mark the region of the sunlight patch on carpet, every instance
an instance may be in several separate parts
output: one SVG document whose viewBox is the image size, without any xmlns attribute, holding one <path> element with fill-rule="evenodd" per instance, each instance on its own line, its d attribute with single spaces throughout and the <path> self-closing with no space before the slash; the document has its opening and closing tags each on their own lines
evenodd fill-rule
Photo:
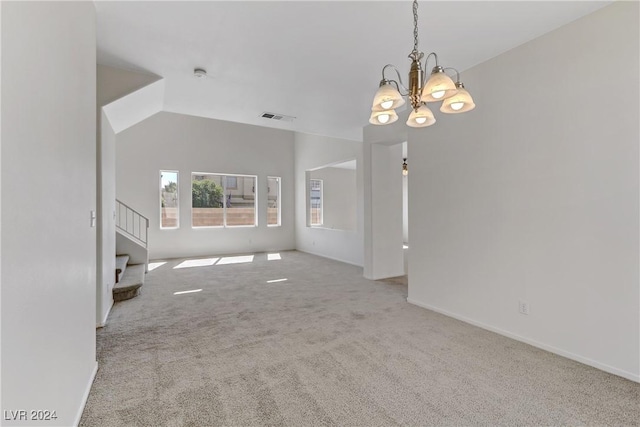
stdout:
<svg viewBox="0 0 640 427">
<path fill-rule="evenodd" d="M 242 263 L 249 263 L 253 262 L 254 258 L 254 255 L 247 255 L 245 256 L 241 256 L 225 257 L 221 258 L 217 265 L 235 264 Z"/>
<path fill-rule="evenodd" d="M 215 264 L 220 258 L 207 258 L 205 259 L 196 259 L 186 260 L 174 267 L 174 269 L 188 268 L 197 267 L 210 266 Z"/>
<path fill-rule="evenodd" d="M 178 295 L 194 293 L 200 292 L 203 290 L 201 289 L 193 289 L 195 290 L 180 291 L 172 293 L 175 295 Z"/>
<path fill-rule="evenodd" d="M 165 264 L 167 263 L 165 262 L 152 262 L 148 264 L 148 271 L 152 271 L 160 267 Z"/>
</svg>

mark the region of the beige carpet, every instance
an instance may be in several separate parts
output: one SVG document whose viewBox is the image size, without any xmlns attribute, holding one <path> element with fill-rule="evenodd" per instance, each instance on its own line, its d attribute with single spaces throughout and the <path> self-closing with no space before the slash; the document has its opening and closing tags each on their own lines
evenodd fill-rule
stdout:
<svg viewBox="0 0 640 427">
<path fill-rule="evenodd" d="M 377 283 L 363 279 L 359 268 L 298 252 L 283 252 L 281 260 L 267 261 L 266 254 L 256 254 L 254 262 L 174 269 L 182 260 L 174 260 L 148 273 L 141 296 L 115 305 L 106 327 L 98 331 L 99 370 L 80 424 L 86 426 L 247 426 L 270 425 L 306 426 L 315 425 L 372 426 L 411 425 L 637 425 L 640 421 L 640 385 L 406 303 L 406 287 L 401 280 Z M 200 292 L 177 295 L 173 292 L 202 289 Z"/>
</svg>

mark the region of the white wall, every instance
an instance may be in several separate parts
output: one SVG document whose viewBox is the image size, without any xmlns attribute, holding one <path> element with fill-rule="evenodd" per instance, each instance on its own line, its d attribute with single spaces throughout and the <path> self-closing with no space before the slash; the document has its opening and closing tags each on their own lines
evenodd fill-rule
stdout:
<svg viewBox="0 0 640 427">
<path fill-rule="evenodd" d="M 31 409 L 55 409 L 58 419 L 53 423 L 38 421 L 38 425 L 72 425 L 79 420 L 97 365 L 95 349 L 96 277 L 96 229 L 90 227 L 90 211 L 96 209 L 96 30 L 94 5 L 90 2 L 2 2 L 2 9 L 2 252 L 2 410 Z M 3 425 L 33 425 L 33 421 L 17 423 L 5 420 Z"/>
<path fill-rule="evenodd" d="M 116 244 L 115 215 L 115 150 L 116 136 L 105 114 L 98 103 L 99 115 L 99 125 L 97 167 L 98 219 L 97 271 L 98 269 L 96 325 L 104 326 L 113 303 L 112 289 L 115 284 L 115 262 Z"/>
<path fill-rule="evenodd" d="M 2 299 L 2 271 L 1 267 L 2 263 L 2 243 L 1 245 L 2 239 L 2 199 L 0 196 L 0 367 L 2 367 L 2 350 L 1 352 L 2 344 Z M 1 85 L 2 77 L 2 57 L 1 53 L 2 37 L 2 2 L 0 2 L 0 112 L 2 111 L 2 83 Z M 2 114 L 0 113 L 0 191 L 2 187 L 2 118 Z M 2 402 L 3 402 L 2 395 L 2 387 L 0 386 L 0 410 L 3 407 Z M 0 368 L 0 385 L 1 383 L 1 379 L 2 373 Z"/>
<path fill-rule="evenodd" d="M 408 187 L 409 179 L 408 175 L 403 177 L 402 182 L 402 218 L 403 240 L 404 243 L 408 243 L 409 236 L 408 229 Z M 408 157 L 408 153 L 407 142 L 405 141 L 402 145 L 402 158 L 407 159 L 407 163 L 409 164 Z M 405 259 L 406 257 L 406 250 L 405 252 Z M 406 265 L 406 259 L 405 262 Z"/>
<path fill-rule="evenodd" d="M 402 182 L 401 164 L 397 162 L 405 152 L 408 128 L 405 123 L 411 110 L 399 112 L 399 119 L 391 125 L 384 126 L 368 125 L 363 128 L 363 170 L 364 184 L 363 188 L 364 198 L 364 277 L 374 280 L 398 276 L 406 274 L 405 259 L 403 248 Z"/>
<path fill-rule="evenodd" d="M 409 150 L 411 154 L 409 219 L 411 232 L 409 301 L 537 345 L 636 381 L 640 380 L 639 255 L 639 84 L 638 2 L 617 2 L 461 74 L 478 107 L 470 113 L 453 116 L 438 115 L 435 126 L 409 133 Z M 518 299 L 530 303 L 530 316 L 518 314 Z"/>
<path fill-rule="evenodd" d="M 323 227 L 327 228 L 353 231 L 357 230 L 357 175 L 355 170 L 331 167 L 316 170 L 311 172 L 311 179 L 323 179 L 323 198 L 322 202 L 323 210 Z"/>
<path fill-rule="evenodd" d="M 295 133 L 295 222 L 296 226 L 295 231 L 296 248 L 301 251 L 307 252 L 361 266 L 363 265 L 363 208 L 362 149 L 362 143 L 353 141 L 307 134 Z M 328 165 L 356 158 L 357 224 L 356 230 L 351 231 L 312 227 L 307 227 L 307 203 L 305 182 L 307 171 Z"/>
<path fill-rule="evenodd" d="M 409 240 L 408 225 L 408 183 L 409 179 L 408 176 L 403 176 L 402 183 L 402 199 L 403 197 L 402 203 L 403 221 L 402 226 L 403 224 L 403 242 L 407 244 Z"/>
<path fill-rule="evenodd" d="M 151 259 L 218 254 L 286 250 L 295 248 L 293 208 L 293 132 L 169 113 L 161 112 L 118 134 L 116 146 L 117 197 L 150 219 L 149 240 L 149 255 Z M 191 224 L 191 172 L 203 172 L 258 175 L 258 227 L 216 228 L 204 228 L 192 229 Z M 180 228 L 175 230 L 159 230 L 159 170 L 179 170 Z M 282 176 L 282 227 L 267 227 L 267 176 Z"/>
<path fill-rule="evenodd" d="M 364 187 L 365 219 L 364 257 L 364 277 L 373 280 L 401 276 L 405 274 L 402 228 L 402 169 L 397 160 L 402 155 L 402 144 L 390 141 L 386 144 L 371 142 L 371 129 L 366 129 L 363 156 L 365 183 Z"/>
<path fill-rule="evenodd" d="M 409 197 L 408 193 L 409 181 L 409 176 L 402 176 L 402 223 L 403 243 L 408 245 L 409 241 L 409 235 L 408 226 L 409 222 L 408 218 L 409 206 Z M 408 261 L 409 249 L 403 249 L 403 256 L 404 274 L 407 275 L 408 273 Z M 403 158 L 406 158 L 407 143 L 405 142 L 403 145 Z"/>
</svg>

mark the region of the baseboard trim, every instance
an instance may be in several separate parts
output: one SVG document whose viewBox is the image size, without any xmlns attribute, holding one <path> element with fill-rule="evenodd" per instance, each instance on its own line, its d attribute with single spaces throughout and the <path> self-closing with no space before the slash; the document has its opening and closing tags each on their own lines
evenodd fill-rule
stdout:
<svg viewBox="0 0 640 427">
<path fill-rule="evenodd" d="M 388 279 L 398 277 L 405 276 L 406 274 L 403 269 L 401 272 L 392 273 L 391 275 L 386 275 L 378 277 L 370 277 L 364 276 L 366 279 L 375 281 Z"/>
<path fill-rule="evenodd" d="M 445 315 L 481 328 L 533 346 L 570 359 L 615 375 L 640 383 L 640 375 L 625 371 L 596 361 L 537 341 L 478 321 L 469 318 L 431 305 L 407 298 L 407 302 L 414 305 Z"/>
<path fill-rule="evenodd" d="M 77 427 L 79 424 L 85 407 L 94 381 L 98 370 L 98 363 L 96 360 L 95 365 L 90 377 L 85 391 L 82 400 L 79 410 L 73 425 Z"/>
<path fill-rule="evenodd" d="M 104 317 L 101 322 L 96 325 L 96 328 L 102 328 L 106 325 L 108 317 L 112 308 L 113 308 L 114 302 L 113 298 L 112 300 L 111 298 L 111 302 L 109 307 Z"/>
<path fill-rule="evenodd" d="M 327 255 L 314 252 L 306 250 L 296 249 L 296 251 L 306 253 L 312 255 L 321 257 L 348 264 L 358 267 L 363 268 L 363 265 L 362 265 L 349 261 L 334 257 L 328 256 Z"/>
</svg>

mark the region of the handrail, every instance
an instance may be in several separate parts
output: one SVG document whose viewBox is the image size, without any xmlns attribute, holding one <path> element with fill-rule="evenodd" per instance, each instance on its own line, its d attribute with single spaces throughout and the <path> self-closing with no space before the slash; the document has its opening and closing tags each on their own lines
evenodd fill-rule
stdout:
<svg viewBox="0 0 640 427">
<path fill-rule="evenodd" d="M 116 200 L 116 228 L 146 248 L 147 246 L 149 222 L 149 219 L 144 216 L 129 206 L 117 199 Z"/>
</svg>

